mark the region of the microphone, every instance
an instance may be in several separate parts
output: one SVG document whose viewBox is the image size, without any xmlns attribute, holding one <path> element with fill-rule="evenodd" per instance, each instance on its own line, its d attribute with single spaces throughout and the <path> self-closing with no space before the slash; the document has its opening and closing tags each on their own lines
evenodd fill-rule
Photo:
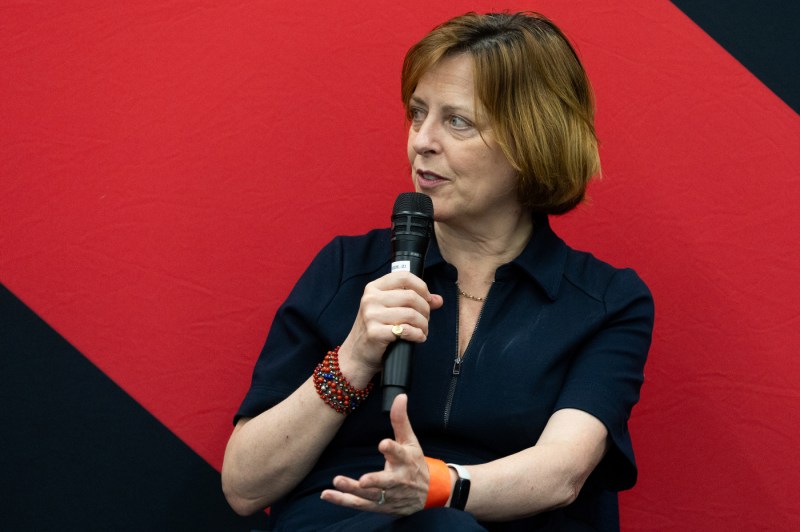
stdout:
<svg viewBox="0 0 800 532">
<path fill-rule="evenodd" d="M 425 257 L 430 237 L 433 220 L 433 206 L 431 198 L 425 194 L 413 192 L 414 193 L 401 193 L 396 199 L 392 214 L 392 260 L 391 271 L 407 271 L 422 278 Z M 382 376 L 383 412 L 388 413 L 396 396 L 406 392 L 410 384 L 411 376 L 411 362 L 414 343 L 403 340 L 397 340 L 390 344 L 384 355 Z"/>
</svg>

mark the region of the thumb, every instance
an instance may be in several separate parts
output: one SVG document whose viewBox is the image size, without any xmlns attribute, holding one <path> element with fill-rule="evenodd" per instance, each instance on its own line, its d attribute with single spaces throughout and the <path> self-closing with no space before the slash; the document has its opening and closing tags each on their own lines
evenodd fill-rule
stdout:
<svg viewBox="0 0 800 532">
<path fill-rule="evenodd" d="M 435 294 L 431 294 L 429 301 L 429 303 L 431 310 L 435 310 L 441 308 L 443 305 L 443 299 L 441 295 Z"/>
<path fill-rule="evenodd" d="M 408 396 L 405 394 L 400 394 L 395 398 L 390 411 L 390 419 L 393 429 L 396 441 L 401 444 L 418 444 L 418 441 L 413 431 L 407 412 L 407 406 Z"/>
</svg>

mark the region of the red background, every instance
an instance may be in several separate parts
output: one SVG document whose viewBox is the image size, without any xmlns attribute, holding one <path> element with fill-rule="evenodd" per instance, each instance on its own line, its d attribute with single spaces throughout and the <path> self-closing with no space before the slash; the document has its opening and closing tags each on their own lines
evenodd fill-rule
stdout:
<svg viewBox="0 0 800 532">
<path fill-rule="evenodd" d="M 595 85 L 604 179 L 591 186 L 591 202 L 553 224 L 568 241 L 616 265 L 634 267 L 653 289 L 658 316 L 641 404 L 634 411 L 632 429 L 640 470 L 639 485 L 621 497 L 623 530 L 714 530 L 800 527 L 800 503 L 789 495 L 800 480 L 796 457 L 800 434 L 798 271 L 800 256 L 792 228 L 800 195 L 800 118 L 669 2 L 442 2 L 296 2 L 179 3 L 153 0 L 134 3 L 71 1 L 37 5 L 10 1 L 0 8 L 0 281 L 214 467 L 219 468 L 232 416 L 248 385 L 250 373 L 275 310 L 316 251 L 333 236 L 386 225 L 395 195 L 409 188 L 403 113 L 399 98 L 399 69 L 405 50 L 438 22 L 467 10 L 534 9 L 551 17 L 574 40 Z"/>
</svg>

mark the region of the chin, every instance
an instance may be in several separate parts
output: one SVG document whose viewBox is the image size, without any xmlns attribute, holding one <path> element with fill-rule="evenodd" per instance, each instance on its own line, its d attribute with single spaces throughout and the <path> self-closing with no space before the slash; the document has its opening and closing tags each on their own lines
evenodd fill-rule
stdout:
<svg viewBox="0 0 800 532">
<path fill-rule="evenodd" d="M 434 216 L 433 218 L 435 222 L 446 223 L 451 219 L 451 213 L 446 208 L 438 206 L 435 200 L 433 201 L 434 211 Z"/>
</svg>

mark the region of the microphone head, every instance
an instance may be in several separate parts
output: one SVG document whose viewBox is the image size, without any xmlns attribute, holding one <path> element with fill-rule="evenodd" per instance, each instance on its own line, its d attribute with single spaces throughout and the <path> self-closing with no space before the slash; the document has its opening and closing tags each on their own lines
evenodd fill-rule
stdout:
<svg viewBox="0 0 800 532">
<path fill-rule="evenodd" d="M 433 218 L 433 206 L 431 198 L 426 194 L 415 192 L 406 192 L 398 195 L 393 208 L 393 215 L 401 213 L 413 213 L 418 216 L 423 216 L 429 218 Z"/>
</svg>

